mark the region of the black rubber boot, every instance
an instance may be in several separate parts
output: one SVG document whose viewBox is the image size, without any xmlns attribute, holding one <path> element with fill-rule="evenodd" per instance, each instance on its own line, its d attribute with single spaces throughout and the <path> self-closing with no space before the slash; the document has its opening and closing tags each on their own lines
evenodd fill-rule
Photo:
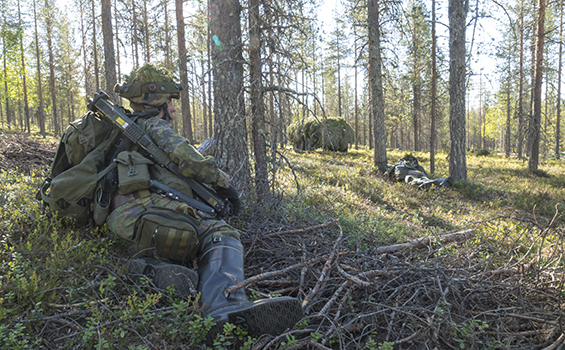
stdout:
<svg viewBox="0 0 565 350">
<path fill-rule="evenodd" d="M 198 265 L 198 272 L 200 280 L 198 289 L 201 293 L 201 300 L 204 304 L 203 318 L 212 317 L 215 325 L 209 332 L 208 341 L 212 341 L 218 333 L 222 332 L 225 324 L 230 323 L 253 335 L 269 334 L 275 336 L 293 328 L 298 321 L 303 317 L 303 311 L 299 300 L 291 297 L 281 297 L 259 300 L 252 302 L 248 300 L 243 288 L 232 293 L 227 298 L 224 292 L 225 288 L 236 284 L 244 280 L 243 261 L 243 246 L 239 240 L 229 237 L 214 238 L 214 240 L 203 247 L 201 256 Z"/>
<path fill-rule="evenodd" d="M 198 276 L 197 272 L 187 267 L 177 264 L 162 261 L 148 257 L 133 259 L 127 262 L 128 273 L 132 275 L 143 275 L 151 279 L 157 288 L 165 291 L 169 286 L 174 285 L 176 294 L 183 296 L 197 295 L 196 289 L 198 285 Z"/>
</svg>

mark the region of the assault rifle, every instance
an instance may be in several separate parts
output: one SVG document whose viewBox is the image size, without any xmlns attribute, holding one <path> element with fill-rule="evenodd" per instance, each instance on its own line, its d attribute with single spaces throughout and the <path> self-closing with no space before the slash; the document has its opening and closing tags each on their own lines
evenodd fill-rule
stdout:
<svg viewBox="0 0 565 350">
<path fill-rule="evenodd" d="M 170 171 L 189 185 L 197 199 L 184 194 L 179 191 L 159 183 L 153 182 L 152 186 L 171 198 L 181 200 L 195 209 L 202 212 L 207 215 L 222 217 L 229 211 L 229 202 L 225 202 L 208 186 L 189 178 L 182 176 L 178 170 L 178 166 L 164 151 L 157 147 L 146 133 L 128 116 L 124 113 L 122 109 L 111 102 L 108 96 L 105 92 L 101 91 L 95 95 L 93 99 L 89 100 L 88 109 L 99 114 L 121 130 L 126 137 L 134 143 L 140 146 L 156 163 Z"/>
</svg>

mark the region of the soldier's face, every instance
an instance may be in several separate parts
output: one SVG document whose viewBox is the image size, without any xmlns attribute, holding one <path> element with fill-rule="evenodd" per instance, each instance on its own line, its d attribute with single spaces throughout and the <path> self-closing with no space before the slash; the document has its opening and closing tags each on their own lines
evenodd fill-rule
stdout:
<svg viewBox="0 0 565 350">
<path fill-rule="evenodd" d="M 168 101 L 167 99 L 167 104 L 169 115 L 172 117 L 174 117 L 174 113 L 176 112 L 176 109 L 172 100 L 173 99 L 169 99 Z"/>
<path fill-rule="evenodd" d="M 170 99 L 166 101 L 166 105 L 167 103 L 168 113 L 172 120 L 173 117 L 174 119 L 174 113 L 176 112 L 176 108 L 175 108 L 173 103 L 171 99 Z M 164 116 L 165 114 L 163 110 L 161 110 L 161 112 L 156 116 L 162 119 L 164 119 Z"/>
</svg>

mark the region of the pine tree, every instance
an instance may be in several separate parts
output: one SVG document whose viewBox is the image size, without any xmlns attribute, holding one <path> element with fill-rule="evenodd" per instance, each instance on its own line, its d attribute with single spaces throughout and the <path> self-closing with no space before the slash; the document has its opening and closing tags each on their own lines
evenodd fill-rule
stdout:
<svg viewBox="0 0 565 350">
<path fill-rule="evenodd" d="M 450 75 L 449 82 L 450 104 L 450 118 L 451 148 L 449 158 L 449 165 L 450 175 L 454 181 L 467 180 L 466 152 L 465 123 L 465 56 L 466 52 L 465 43 L 465 32 L 466 20 L 469 4 L 468 0 L 449 0 L 449 24 L 450 46 Z"/>
</svg>

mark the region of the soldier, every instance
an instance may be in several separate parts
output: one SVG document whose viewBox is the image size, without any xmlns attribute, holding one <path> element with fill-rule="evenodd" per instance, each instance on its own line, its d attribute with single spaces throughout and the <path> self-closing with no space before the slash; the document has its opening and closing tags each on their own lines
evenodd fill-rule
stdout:
<svg viewBox="0 0 565 350">
<path fill-rule="evenodd" d="M 113 200 L 107 221 L 110 231 L 133 243 L 133 248 L 138 256 L 128 263 L 130 272 L 149 276 L 157 287 L 164 289 L 173 284 L 177 291 L 186 294 L 197 288 L 204 306 L 203 318 L 211 317 L 216 324 L 209 334 L 209 340 L 222 330 L 225 323 L 229 322 L 252 334 L 279 334 L 293 327 L 303 316 L 299 300 L 289 297 L 272 298 L 249 302 L 242 288 L 226 298 L 224 289 L 244 280 L 243 247 L 239 239 L 239 232 L 224 221 L 202 217 L 199 213 L 187 204 L 161 195 L 147 189 L 141 189 L 125 194 L 121 191 Z M 184 138 L 174 131 L 170 122 L 174 118 L 175 108 L 171 99 L 178 99 L 182 86 L 174 83 L 171 73 L 147 63 L 138 69 L 134 69 L 122 85 L 116 85 L 115 90 L 121 97 L 128 99 L 134 112 L 130 116 L 177 165 L 181 175 L 212 186 L 220 197 L 227 199 L 232 205 L 234 215 L 238 215 L 241 205 L 238 193 L 230 183 L 229 176 L 217 167 L 212 156 L 204 157 Z M 130 167 L 148 164 L 150 177 L 188 194 L 192 194 L 189 187 L 164 168 L 152 165 L 150 160 L 139 156 L 134 152 L 122 152 L 117 156 L 118 167 L 121 162 Z M 184 265 L 197 260 L 197 273 Z M 120 172 L 120 186 L 122 186 L 122 176 Z"/>
<path fill-rule="evenodd" d="M 413 156 L 408 154 L 403 156 L 396 165 L 390 166 L 386 173 L 390 176 L 388 177 L 395 178 L 397 182 L 403 181 L 412 185 L 418 186 L 419 189 L 423 189 L 431 187 L 433 185 L 440 187 L 450 187 L 453 182 L 451 177 L 444 178 L 430 179 L 424 168 L 419 164 L 417 159 Z"/>
</svg>

